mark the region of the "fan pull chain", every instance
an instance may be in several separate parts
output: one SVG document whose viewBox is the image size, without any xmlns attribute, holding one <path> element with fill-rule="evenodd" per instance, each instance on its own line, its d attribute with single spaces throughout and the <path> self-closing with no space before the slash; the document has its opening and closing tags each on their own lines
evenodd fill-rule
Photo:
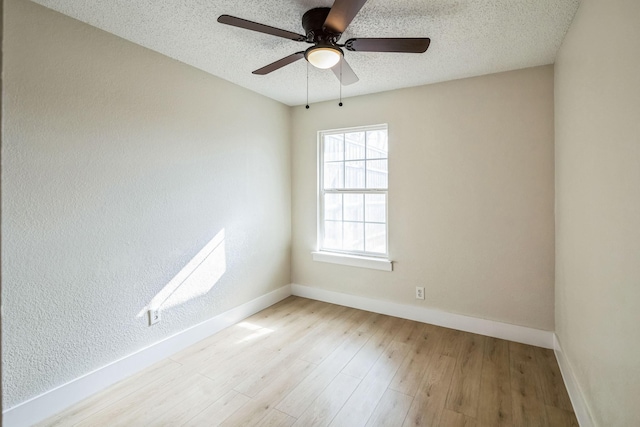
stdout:
<svg viewBox="0 0 640 427">
<path fill-rule="evenodd" d="M 308 109 L 310 108 L 309 103 L 309 63 L 310 62 L 306 61 L 306 71 L 307 75 L 306 82 L 306 107 L 304 108 Z"/>
<path fill-rule="evenodd" d="M 340 64 L 340 77 L 339 82 L 340 88 L 339 92 L 340 94 L 339 107 L 341 107 L 343 106 L 342 99 L 342 66 L 343 60 L 341 57 Z"/>
</svg>

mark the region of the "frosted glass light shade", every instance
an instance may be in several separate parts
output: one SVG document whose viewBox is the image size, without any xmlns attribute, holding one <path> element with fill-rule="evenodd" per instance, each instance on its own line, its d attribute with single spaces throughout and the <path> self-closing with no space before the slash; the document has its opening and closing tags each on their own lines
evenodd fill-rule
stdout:
<svg viewBox="0 0 640 427">
<path fill-rule="evenodd" d="M 309 62 L 314 66 L 321 69 L 327 69 L 332 67 L 336 65 L 340 60 L 341 56 L 341 52 L 337 49 L 329 47 L 319 47 L 311 49 L 307 52 L 306 57 Z"/>
</svg>

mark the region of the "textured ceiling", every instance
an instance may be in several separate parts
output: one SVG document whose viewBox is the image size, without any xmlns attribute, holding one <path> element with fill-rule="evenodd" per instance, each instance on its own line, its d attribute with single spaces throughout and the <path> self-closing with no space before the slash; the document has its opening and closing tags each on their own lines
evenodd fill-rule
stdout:
<svg viewBox="0 0 640 427">
<path fill-rule="evenodd" d="M 341 42 L 353 37 L 431 37 L 431 45 L 425 54 L 345 52 L 345 57 L 360 79 L 358 83 L 342 87 L 342 96 L 347 97 L 552 63 L 579 4 L 579 0 L 368 0 L 342 37 Z M 306 49 L 310 45 L 216 23 L 217 17 L 223 13 L 304 34 L 300 20 L 305 11 L 314 7 L 332 6 L 333 0 L 121 0 L 99 1 L 73 0 L 35 0 L 40 4 L 264 95 L 289 105 L 300 105 L 306 102 L 307 62 L 301 60 L 265 76 L 252 75 L 252 71 L 294 52 Z M 310 103 L 338 98 L 340 87 L 331 70 L 318 70 L 309 65 L 309 99 Z"/>
</svg>

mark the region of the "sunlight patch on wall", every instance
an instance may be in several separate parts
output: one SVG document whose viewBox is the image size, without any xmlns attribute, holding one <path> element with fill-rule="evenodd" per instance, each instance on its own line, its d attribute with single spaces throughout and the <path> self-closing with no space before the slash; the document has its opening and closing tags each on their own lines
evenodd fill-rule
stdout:
<svg viewBox="0 0 640 427">
<path fill-rule="evenodd" d="M 154 297 L 147 306 L 142 309 L 138 316 L 143 316 L 150 309 L 158 309 L 163 310 L 183 304 L 191 300 L 206 294 L 212 289 L 224 274 L 226 270 L 225 230 L 223 229 L 195 255 Z"/>
</svg>

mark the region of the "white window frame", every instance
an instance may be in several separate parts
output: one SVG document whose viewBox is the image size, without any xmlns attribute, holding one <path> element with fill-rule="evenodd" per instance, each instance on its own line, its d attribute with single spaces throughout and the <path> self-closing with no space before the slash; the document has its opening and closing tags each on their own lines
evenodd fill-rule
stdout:
<svg viewBox="0 0 640 427">
<path fill-rule="evenodd" d="M 388 201 L 389 185 L 383 189 L 324 189 L 324 137 L 329 135 L 378 130 L 386 130 L 389 137 L 387 124 L 374 125 L 318 131 L 317 148 L 318 159 L 317 170 L 317 208 L 317 248 L 313 255 L 314 260 L 382 270 L 391 271 L 392 264 L 389 260 L 389 218 Z M 324 197 L 325 193 L 342 194 L 354 193 L 359 194 L 385 194 L 385 234 L 386 240 L 385 245 L 386 253 L 329 249 L 324 249 L 322 245 L 324 238 Z M 390 157 L 387 150 L 387 162 Z M 366 149 L 365 156 L 362 160 L 366 160 Z"/>
</svg>

